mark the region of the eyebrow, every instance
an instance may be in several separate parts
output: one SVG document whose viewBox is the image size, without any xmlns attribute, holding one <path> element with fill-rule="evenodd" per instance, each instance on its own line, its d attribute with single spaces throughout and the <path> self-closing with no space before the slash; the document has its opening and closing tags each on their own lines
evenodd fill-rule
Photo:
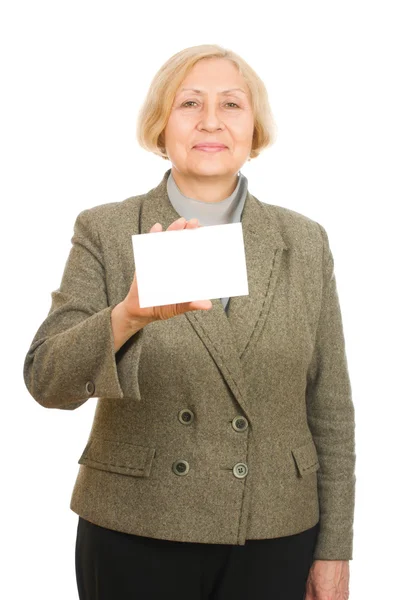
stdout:
<svg viewBox="0 0 398 600">
<path fill-rule="evenodd" d="M 231 88 L 233 89 L 229 89 L 219 92 L 219 94 L 224 95 L 228 94 L 229 92 L 236 91 L 240 91 L 244 93 L 246 96 L 246 92 L 243 89 L 239 88 Z M 179 93 L 183 92 L 184 91 L 192 91 L 198 94 L 202 94 L 206 93 L 201 90 L 190 88 L 182 88 Z"/>
</svg>

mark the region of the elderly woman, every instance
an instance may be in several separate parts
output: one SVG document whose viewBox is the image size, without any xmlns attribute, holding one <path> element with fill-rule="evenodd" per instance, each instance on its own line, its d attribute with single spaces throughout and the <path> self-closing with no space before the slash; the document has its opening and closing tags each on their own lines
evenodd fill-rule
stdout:
<svg viewBox="0 0 398 600">
<path fill-rule="evenodd" d="M 76 218 L 71 248 L 59 288 L 52 292 L 51 310 L 34 337 L 24 362 L 24 381 L 32 397 L 43 407 L 74 410 L 93 397 L 98 398 L 91 432 L 78 462 L 79 469 L 69 508 L 79 515 L 76 542 L 76 575 L 80 600 L 119 600 L 172 598 L 176 600 L 334 600 L 348 597 L 349 561 L 352 557 L 355 474 L 354 413 L 333 259 L 325 227 L 315 221 L 290 209 L 262 202 L 248 191 L 248 181 L 239 169 L 273 142 L 273 122 L 264 83 L 240 56 L 217 45 L 202 45 L 183 50 L 170 58 L 155 75 L 139 117 L 138 134 L 140 145 L 172 163 L 157 186 L 140 195 L 84 210 Z M 237 222 L 242 224 L 250 295 L 140 308 L 131 235 L 188 229 Z"/>
</svg>

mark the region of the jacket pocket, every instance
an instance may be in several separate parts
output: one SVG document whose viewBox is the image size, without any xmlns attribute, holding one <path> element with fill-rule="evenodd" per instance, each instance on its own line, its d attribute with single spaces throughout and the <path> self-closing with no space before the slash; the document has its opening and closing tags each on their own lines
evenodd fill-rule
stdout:
<svg viewBox="0 0 398 600">
<path fill-rule="evenodd" d="M 77 464 L 84 465 L 101 470 L 112 472 L 124 475 L 135 476 L 148 477 L 150 473 L 153 460 L 155 453 L 155 448 L 141 445 L 137 445 L 115 440 L 109 440 L 98 437 L 92 437 L 88 442 Z"/>
<path fill-rule="evenodd" d="M 320 468 L 316 447 L 312 439 L 311 441 L 299 447 L 292 449 L 292 453 L 294 457 L 295 462 L 298 469 L 299 476 L 303 477 L 304 476 L 317 470 Z"/>
</svg>

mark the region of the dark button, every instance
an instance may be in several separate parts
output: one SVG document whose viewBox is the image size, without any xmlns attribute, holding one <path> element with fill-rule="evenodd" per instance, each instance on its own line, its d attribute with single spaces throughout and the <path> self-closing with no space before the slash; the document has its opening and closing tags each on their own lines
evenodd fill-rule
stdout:
<svg viewBox="0 0 398 600">
<path fill-rule="evenodd" d="M 233 468 L 233 472 L 234 476 L 238 478 L 245 478 L 248 472 L 248 466 L 244 463 L 237 463 Z"/>
<path fill-rule="evenodd" d="M 93 382 L 91 381 L 87 381 L 85 388 L 86 388 L 86 392 L 90 395 L 94 395 L 93 394 L 95 390 L 95 386 Z"/>
<path fill-rule="evenodd" d="M 246 418 L 243 416 L 236 416 L 232 421 L 232 426 L 235 431 L 239 431 L 240 432 L 246 430 L 248 426 L 248 422 Z"/>
<path fill-rule="evenodd" d="M 172 468 L 173 472 L 178 475 L 185 475 L 188 473 L 189 469 L 189 464 L 187 461 L 183 460 L 178 460 L 173 463 Z"/>
<path fill-rule="evenodd" d="M 189 409 L 183 409 L 179 412 L 178 417 L 179 421 L 184 424 L 189 424 L 193 421 L 194 417 L 194 413 Z"/>
</svg>

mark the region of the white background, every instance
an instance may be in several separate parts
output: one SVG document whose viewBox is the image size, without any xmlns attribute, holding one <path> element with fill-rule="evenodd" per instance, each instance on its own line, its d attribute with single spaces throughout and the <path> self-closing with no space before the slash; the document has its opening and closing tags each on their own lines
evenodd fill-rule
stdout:
<svg viewBox="0 0 398 600">
<path fill-rule="evenodd" d="M 397 198 L 397 20 L 394 16 L 395 2 L 324 1 L 224 2 L 147 2 L 140 8 L 136 2 L 41 1 L 21 2 L 2 2 L 0 15 L 1 93 L 1 176 L 2 346 L 1 501 L 3 558 L 0 596 L 5 599 L 78 600 L 73 557 L 78 516 L 68 508 L 78 468 L 77 463 L 88 437 L 97 400 L 90 399 L 76 411 L 43 409 L 28 393 L 22 375 L 23 362 L 34 334 L 50 309 L 50 293 L 58 287 L 71 244 L 74 220 L 81 210 L 146 192 L 158 184 L 171 163 L 141 149 L 135 139 L 136 116 L 153 75 L 172 54 L 186 47 L 204 43 L 218 43 L 239 53 L 257 72 L 266 85 L 278 129 L 278 142 L 242 168 L 252 193 L 262 201 L 295 210 L 321 223 L 327 230 L 334 258 L 356 414 L 357 474 L 354 553 L 351 570 L 350 600 L 393 598 L 396 593 L 397 481 L 397 236 L 396 210 Z"/>
</svg>

